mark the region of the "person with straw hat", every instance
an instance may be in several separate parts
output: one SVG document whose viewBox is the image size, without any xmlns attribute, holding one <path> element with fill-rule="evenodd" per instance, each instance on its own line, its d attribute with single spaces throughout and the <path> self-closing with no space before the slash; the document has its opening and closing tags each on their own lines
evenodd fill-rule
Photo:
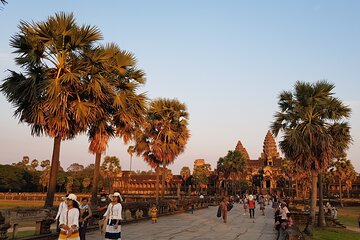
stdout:
<svg viewBox="0 0 360 240">
<path fill-rule="evenodd" d="M 120 220 L 122 220 L 122 206 L 120 202 L 122 201 L 122 198 L 119 192 L 116 192 L 108 197 L 113 201 L 109 204 L 109 205 L 104 215 L 104 219 L 107 219 L 107 221 L 105 233 L 105 239 L 121 239 L 121 229 Z"/>
<path fill-rule="evenodd" d="M 79 203 L 75 194 L 69 194 L 66 198 L 66 199 L 67 210 L 62 212 L 60 216 L 59 221 L 60 232 L 58 240 L 80 240 L 79 233 L 78 228 L 79 230 Z"/>
</svg>

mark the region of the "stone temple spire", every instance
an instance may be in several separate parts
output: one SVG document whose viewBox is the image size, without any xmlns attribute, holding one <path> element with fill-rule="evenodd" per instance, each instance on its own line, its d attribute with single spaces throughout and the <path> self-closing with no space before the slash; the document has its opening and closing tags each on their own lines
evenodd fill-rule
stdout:
<svg viewBox="0 0 360 240">
<path fill-rule="evenodd" d="M 280 156 L 278 150 L 277 152 L 277 148 L 275 140 L 273 136 L 270 131 L 268 131 L 265 137 L 263 148 L 263 151 L 261 155 L 261 159 L 266 161 L 266 165 L 272 165 L 273 158 L 274 159 L 278 159 Z"/>
<path fill-rule="evenodd" d="M 245 158 L 246 160 L 250 160 L 249 154 L 248 153 L 246 149 L 247 148 L 244 148 L 241 142 L 242 141 L 238 141 L 238 142 L 236 146 L 235 150 L 241 152 Z"/>
</svg>

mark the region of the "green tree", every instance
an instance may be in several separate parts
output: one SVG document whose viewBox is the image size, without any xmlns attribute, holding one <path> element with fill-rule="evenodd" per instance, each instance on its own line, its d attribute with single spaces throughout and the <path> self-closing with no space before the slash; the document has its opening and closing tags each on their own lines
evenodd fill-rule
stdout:
<svg viewBox="0 0 360 240">
<path fill-rule="evenodd" d="M 180 175 L 185 182 L 187 178 L 188 179 L 191 175 L 191 172 L 189 167 L 185 166 L 183 167 L 182 168 L 180 172 Z"/>
<path fill-rule="evenodd" d="M 211 168 L 210 164 L 206 164 L 202 165 L 196 165 L 193 171 L 192 178 L 198 189 L 201 193 L 203 190 L 203 189 L 207 189 L 208 181 L 209 183 L 208 178 L 210 174 L 211 170 Z"/>
<path fill-rule="evenodd" d="M 39 161 L 37 159 L 33 159 L 31 162 L 31 170 L 36 171 L 36 169 L 39 165 Z"/>
<path fill-rule="evenodd" d="M 230 151 L 230 149 L 225 157 L 220 157 L 217 163 L 217 168 L 219 172 L 223 175 L 225 179 L 224 184 L 225 182 L 225 193 L 227 196 L 228 192 L 228 185 L 234 181 L 238 181 L 240 179 L 240 175 L 244 172 L 247 162 L 245 158 L 241 152 L 234 150 L 236 151 Z"/>
<path fill-rule="evenodd" d="M 343 207 L 343 196 L 342 192 L 343 184 L 344 183 L 351 186 L 352 180 L 353 182 L 356 178 L 356 173 L 352 164 L 350 160 L 346 159 L 345 157 L 341 157 L 341 158 L 336 159 L 330 171 L 331 171 L 333 176 L 339 181 L 339 193 L 341 206 Z"/>
<path fill-rule="evenodd" d="M 282 132 L 283 136 L 279 146 L 287 158 L 295 162 L 295 166 L 303 169 L 312 174 L 311 219 L 305 230 L 306 233 L 312 234 L 315 218 L 318 176 L 320 176 L 319 193 L 320 206 L 319 209 L 319 221 L 320 225 L 324 225 L 324 212 L 322 206 L 322 201 L 323 195 L 322 188 L 321 173 L 327 169 L 331 160 L 337 153 L 344 152 L 348 147 L 351 141 L 349 124 L 345 121 L 350 115 L 350 108 L 346 106 L 337 98 L 333 96 L 333 90 L 335 86 L 325 81 L 319 81 L 315 83 L 307 83 L 299 81 L 295 83 L 294 91 L 284 91 L 280 93 L 278 105 L 280 110 L 275 115 L 275 119 L 271 127 L 275 136 Z"/>
<path fill-rule="evenodd" d="M 89 94 L 86 90 L 88 75 L 88 68 L 84 56 L 87 51 L 91 51 L 94 44 L 102 38 L 99 30 L 95 27 L 87 25 L 79 26 L 75 21 L 73 14 L 58 13 L 49 17 L 46 21 L 30 22 L 21 21 L 19 25 L 19 32 L 12 37 L 10 44 L 18 55 L 14 61 L 24 70 L 21 74 L 10 70 L 10 76 L 6 78 L 0 88 L 7 98 L 15 107 L 15 116 L 20 118 L 20 122 L 26 122 L 31 128 L 32 135 L 40 136 L 44 134 L 54 139 L 53 153 L 51 163 L 51 172 L 45 207 L 52 207 L 56 189 L 57 175 L 59 167 L 60 145 L 62 140 L 70 139 L 86 129 L 93 112 L 94 105 L 87 100 Z"/>
<path fill-rule="evenodd" d="M 116 178 L 120 173 L 121 175 L 121 171 L 120 160 L 115 156 L 105 156 L 104 161 L 101 166 L 101 170 L 105 179 L 109 184 L 109 191 L 111 194 L 112 190 L 112 187 L 115 176 Z"/>
<path fill-rule="evenodd" d="M 158 170 L 160 163 L 164 170 L 162 175 L 162 196 L 164 199 L 165 187 L 165 180 L 166 166 L 171 163 L 173 163 L 177 156 L 183 152 L 186 144 L 190 136 L 188 126 L 188 113 L 185 104 L 175 99 L 157 99 L 152 101 L 148 110 L 145 122 L 141 133 L 136 134 L 136 144 L 135 148 L 138 154 L 142 154 L 146 162 L 148 162 L 151 166 L 156 168 L 157 172 L 157 200 L 158 198 L 158 190 L 159 174 Z"/>
</svg>

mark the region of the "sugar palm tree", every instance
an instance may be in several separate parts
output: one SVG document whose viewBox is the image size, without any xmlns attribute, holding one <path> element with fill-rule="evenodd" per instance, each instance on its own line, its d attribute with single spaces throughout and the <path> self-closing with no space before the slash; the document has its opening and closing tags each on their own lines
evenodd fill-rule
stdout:
<svg viewBox="0 0 360 240">
<path fill-rule="evenodd" d="M 92 193 L 92 201 L 95 201 L 98 189 L 98 181 L 101 155 L 106 149 L 109 138 L 116 136 L 121 137 L 126 144 L 132 139 L 135 131 L 143 122 L 145 110 L 145 105 L 147 100 L 146 95 L 142 93 L 138 94 L 137 91 L 141 85 L 145 84 L 144 73 L 140 70 L 136 70 L 136 61 L 133 55 L 129 52 L 123 51 L 115 44 L 109 44 L 100 48 L 95 52 L 91 52 L 88 57 L 99 64 L 91 68 L 93 69 L 95 78 L 91 78 L 90 84 L 92 88 L 91 92 L 97 92 L 93 96 L 91 100 L 98 107 L 94 113 L 97 116 L 94 121 L 89 124 L 89 129 L 88 133 L 90 142 L 89 150 L 96 155 L 95 162 L 94 179 Z"/>
<path fill-rule="evenodd" d="M 166 165 L 173 163 L 177 156 L 185 150 L 185 146 L 190 136 L 189 130 L 187 126 L 188 124 L 188 113 L 185 104 L 175 99 L 161 99 L 161 98 L 152 101 L 147 112 L 147 117 L 142 129 L 141 133 L 137 135 L 135 148 L 138 154 L 141 154 L 147 163 L 158 169 L 161 163 L 163 169 L 162 173 L 162 198 L 164 198 L 165 190 L 165 181 Z M 157 195 L 158 197 L 158 187 L 159 177 L 157 169 Z"/>
<path fill-rule="evenodd" d="M 135 147 L 133 146 L 129 146 L 127 150 L 127 151 L 130 156 L 129 174 L 129 177 L 127 185 L 127 190 L 131 182 L 132 166 L 132 161 L 133 155 L 135 152 Z"/>
<path fill-rule="evenodd" d="M 10 44 L 18 55 L 14 61 L 24 70 L 23 74 L 12 71 L 1 86 L 1 90 L 7 98 L 15 107 L 15 116 L 19 117 L 20 122 L 25 122 L 29 124 L 33 135 L 39 136 L 44 134 L 54 139 L 54 143 L 49 186 L 45 203 L 45 207 L 52 207 L 56 186 L 57 173 L 59 168 L 60 145 L 62 140 L 70 139 L 86 129 L 88 120 L 91 116 L 93 105 L 87 101 L 83 86 L 83 78 L 87 73 L 86 65 L 83 64 L 83 53 L 90 50 L 95 43 L 102 38 L 100 31 L 95 27 L 86 25 L 80 26 L 76 23 L 73 14 L 58 13 L 44 21 L 30 23 L 21 21 L 19 27 L 19 32 L 11 38 Z"/>
<path fill-rule="evenodd" d="M 283 135 L 280 146 L 286 157 L 294 161 L 296 166 L 301 168 L 311 173 L 312 177 L 311 219 L 305 230 L 308 234 L 312 234 L 312 228 L 315 223 L 315 216 L 317 196 L 317 185 L 318 175 L 327 169 L 331 160 L 335 155 L 336 152 L 342 152 L 347 149 L 351 141 L 348 124 L 344 120 L 350 117 L 350 108 L 344 105 L 339 99 L 334 97 L 332 91 L 335 86 L 325 81 L 319 81 L 315 83 L 298 82 L 295 83 L 294 92 L 288 91 L 283 91 L 279 96 L 279 104 L 280 111 L 275 114 L 275 119 L 271 126 L 273 133 L 277 136 L 281 130 Z M 323 223 L 322 221 L 324 213 L 321 206 L 319 209 L 320 214 L 319 221 Z M 320 191 L 320 207 L 322 204 L 322 191 Z M 336 143 L 341 138 L 341 144 Z"/>
</svg>

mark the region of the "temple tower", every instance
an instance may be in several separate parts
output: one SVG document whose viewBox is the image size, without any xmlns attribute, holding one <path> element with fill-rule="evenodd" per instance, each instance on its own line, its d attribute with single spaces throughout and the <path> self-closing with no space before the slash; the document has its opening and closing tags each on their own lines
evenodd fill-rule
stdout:
<svg viewBox="0 0 360 240">
<path fill-rule="evenodd" d="M 236 146 L 235 150 L 241 152 L 245 158 L 246 160 L 250 160 L 249 154 L 248 153 L 246 149 L 247 148 L 244 148 L 241 142 L 242 141 L 238 141 L 238 142 Z"/>
<path fill-rule="evenodd" d="M 263 160 L 265 165 L 268 166 L 273 166 L 273 161 L 280 158 L 280 155 L 277 149 L 276 143 L 274 138 L 270 131 L 268 131 L 265 137 L 264 143 L 263 146 L 263 151 L 261 154 L 261 155 L 260 159 Z"/>
</svg>

